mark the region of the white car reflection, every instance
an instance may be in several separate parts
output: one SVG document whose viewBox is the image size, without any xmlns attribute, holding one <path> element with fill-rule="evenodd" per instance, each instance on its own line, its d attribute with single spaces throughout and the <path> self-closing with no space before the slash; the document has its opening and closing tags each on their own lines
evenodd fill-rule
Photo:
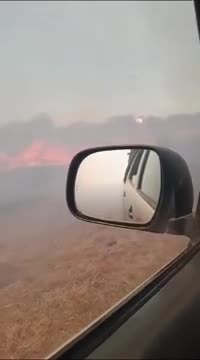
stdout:
<svg viewBox="0 0 200 360">
<path fill-rule="evenodd" d="M 125 221 L 137 223 L 145 223 L 149 222 L 152 218 L 154 214 L 159 201 L 161 186 L 161 176 L 160 161 L 158 156 L 156 152 L 149 150 L 137 149 L 139 150 L 132 150 L 129 154 L 129 159 L 127 168 L 125 174 L 124 179 L 123 202 L 123 216 Z"/>
</svg>

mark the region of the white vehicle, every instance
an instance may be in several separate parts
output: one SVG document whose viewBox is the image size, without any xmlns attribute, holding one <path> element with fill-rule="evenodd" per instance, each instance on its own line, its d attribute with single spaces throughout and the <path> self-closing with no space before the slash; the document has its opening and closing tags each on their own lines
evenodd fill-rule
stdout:
<svg viewBox="0 0 200 360">
<path fill-rule="evenodd" d="M 139 150 L 134 150 L 129 153 L 129 159 L 127 168 L 125 173 L 124 180 L 123 203 L 124 220 L 129 222 L 131 221 L 143 224 L 149 222 L 152 218 L 156 210 L 159 201 L 161 186 L 161 174 L 160 163 L 158 155 L 154 151 L 143 149 L 137 149 Z"/>
</svg>

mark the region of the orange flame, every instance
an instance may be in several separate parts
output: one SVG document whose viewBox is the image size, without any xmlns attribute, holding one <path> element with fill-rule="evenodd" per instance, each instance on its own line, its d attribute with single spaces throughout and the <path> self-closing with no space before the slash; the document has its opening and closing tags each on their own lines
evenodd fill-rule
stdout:
<svg viewBox="0 0 200 360">
<path fill-rule="evenodd" d="M 54 144 L 49 144 L 47 141 L 42 140 L 34 142 L 27 148 L 15 155 L 11 156 L 4 153 L 0 153 L 0 169 L 12 169 L 22 167 L 38 166 L 47 165 L 59 165 L 64 166 L 68 164 L 71 160 L 73 156 L 72 151 L 68 151 L 65 146 Z"/>
</svg>

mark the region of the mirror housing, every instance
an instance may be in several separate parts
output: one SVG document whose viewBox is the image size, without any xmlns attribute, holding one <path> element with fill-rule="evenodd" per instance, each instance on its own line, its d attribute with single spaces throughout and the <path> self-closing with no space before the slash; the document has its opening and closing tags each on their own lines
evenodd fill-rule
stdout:
<svg viewBox="0 0 200 360">
<path fill-rule="evenodd" d="M 194 198 L 192 180 L 188 167 L 184 159 L 177 153 L 171 150 L 162 147 L 145 145 L 128 145 L 122 146 L 110 146 L 91 148 L 79 152 L 72 160 L 69 167 L 67 179 L 66 194 L 66 198 L 68 206 L 72 214 L 77 218 L 86 221 L 101 224 L 125 228 L 129 228 L 151 232 L 161 233 L 166 232 L 176 234 L 187 234 L 188 222 L 190 222 L 192 217 L 193 204 Z M 157 154 L 160 160 L 161 180 L 161 185 L 159 201 L 152 218 L 147 223 L 135 223 L 123 221 L 118 221 L 107 219 L 96 218 L 82 213 L 77 207 L 76 200 L 75 185 L 78 173 L 81 165 L 85 159 L 93 154 L 107 151 L 115 151 L 118 150 L 129 150 L 129 161 L 131 160 L 131 156 L 134 155 L 134 151 L 143 150 L 148 150 Z"/>
</svg>

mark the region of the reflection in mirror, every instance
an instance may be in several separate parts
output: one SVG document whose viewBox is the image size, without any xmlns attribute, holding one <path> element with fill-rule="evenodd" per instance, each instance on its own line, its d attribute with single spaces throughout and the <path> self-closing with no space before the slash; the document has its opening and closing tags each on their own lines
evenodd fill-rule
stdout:
<svg viewBox="0 0 200 360">
<path fill-rule="evenodd" d="M 86 157 L 79 166 L 75 184 L 75 200 L 78 211 L 87 216 L 101 220 L 121 222 L 130 222 L 134 224 L 146 224 L 151 220 L 156 210 L 159 201 L 161 190 L 161 173 L 160 160 L 158 155 L 154 150 L 135 148 L 134 149 L 106 150 L 93 153 Z"/>
</svg>

